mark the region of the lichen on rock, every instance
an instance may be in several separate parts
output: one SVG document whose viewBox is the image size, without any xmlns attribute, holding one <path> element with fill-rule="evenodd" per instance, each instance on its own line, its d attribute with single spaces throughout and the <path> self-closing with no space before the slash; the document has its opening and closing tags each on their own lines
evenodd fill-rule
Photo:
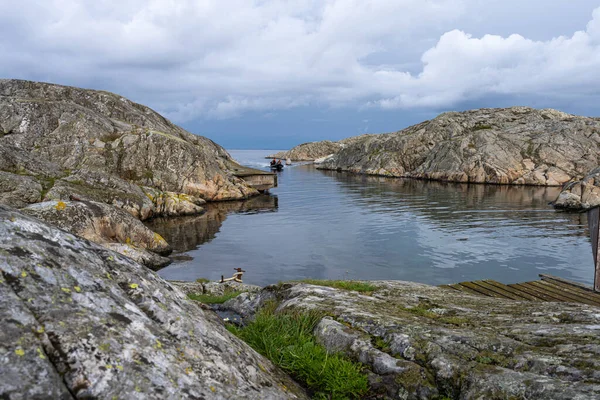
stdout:
<svg viewBox="0 0 600 400">
<path fill-rule="evenodd" d="M 526 398 L 563 399 L 594 399 L 600 397 L 600 309 L 592 306 L 574 304 L 518 301 L 476 296 L 452 290 L 415 283 L 395 281 L 371 281 L 378 288 L 370 295 L 328 287 L 297 283 L 285 283 L 264 288 L 261 292 L 242 294 L 220 306 L 249 318 L 263 305 L 274 300 L 279 302 L 278 310 L 318 310 L 330 316 L 318 324 L 314 334 L 331 351 L 341 351 L 368 366 L 373 389 L 390 398 L 421 399 L 441 397 L 468 399 Z"/>
<path fill-rule="evenodd" d="M 551 109 L 541 110 L 525 107 L 513 107 L 500 109 L 483 109 L 460 112 L 443 113 L 431 121 L 426 121 L 394 133 L 366 136 L 343 148 L 332 157 L 320 164 L 318 168 L 365 174 L 458 182 L 529 185 L 560 186 L 571 180 L 580 179 L 590 170 L 599 165 L 600 143 L 600 119 L 575 116 Z"/>
<path fill-rule="evenodd" d="M 92 398 L 164 399 L 191 398 L 289 399 L 306 398 L 303 390 L 277 368 L 227 331 L 217 316 L 187 299 L 180 290 L 164 281 L 151 271 L 130 259 L 6 207 L 0 205 L 0 327 L 0 368 L 2 372 L 0 383 L 0 397 L 14 399 L 51 398 L 55 399 Z"/>
</svg>

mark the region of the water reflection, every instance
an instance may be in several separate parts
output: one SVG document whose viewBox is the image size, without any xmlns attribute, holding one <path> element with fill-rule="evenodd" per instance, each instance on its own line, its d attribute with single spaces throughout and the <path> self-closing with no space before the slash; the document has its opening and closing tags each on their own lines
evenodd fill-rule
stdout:
<svg viewBox="0 0 600 400">
<path fill-rule="evenodd" d="M 573 229 L 572 235 L 588 237 L 587 222 L 587 214 L 575 212 L 558 212 L 549 207 L 549 203 L 556 199 L 561 189 L 557 187 L 493 185 L 468 184 L 360 175 L 322 170 L 316 170 L 340 183 L 340 188 L 364 206 L 377 206 L 377 212 L 395 214 L 414 213 L 445 229 L 458 232 L 465 229 L 487 227 L 493 229 L 500 225 L 529 226 L 550 231 L 562 231 L 565 225 Z"/>
<path fill-rule="evenodd" d="M 196 249 L 197 247 L 214 239 L 219 231 L 228 214 L 233 213 L 237 213 L 254 214 L 268 212 L 276 212 L 278 207 L 278 200 L 277 196 L 267 194 L 258 196 L 242 201 L 235 201 L 212 203 L 205 205 L 206 212 L 202 215 L 171 218 L 157 218 L 147 221 L 146 224 L 149 228 L 163 236 L 168 243 L 173 247 L 175 253 L 181 253 Z"/>
</svg>

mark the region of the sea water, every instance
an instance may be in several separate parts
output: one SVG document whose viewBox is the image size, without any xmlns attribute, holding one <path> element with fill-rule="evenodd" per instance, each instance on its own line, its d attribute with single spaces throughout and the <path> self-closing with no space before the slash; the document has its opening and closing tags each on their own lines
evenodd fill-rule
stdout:
<svg viewBox="0 0 600 400">
<path fill-rule="evenodd" d="M 589 284 L 593 282 L 593 266 L 591 246 L 588 238 L 586 214 L 557 212 L 548 203 L 556 199 L 561 188 L 440 183 L 429 181 L 364 176 L 320 170 L 309 164 L 295 164 L 278 173 L 279 186 L 268 193 L 243 202 L 228 202 L 208 205 L 206 214 L 200 216 L 153 220 L 148 224 L 167 239 L 177 250 L 177 261 L 158 273 L 166 279 L 193 280 L 202 277 L 214 280 L 232 275 L 233 268 L 240 267 L 247 271 L 244 276 L 245 282 L 261 285 L 296 279 L 389 279 L 414 281 L 437 285 L 469 280 L 488 279 L 509 283 L 538 279 L 538 274 L 546 273 Z M 275 150 L 231 150 L 231 155 L 243 165 L 268 170 L 268 161 L 264 157 Z"/>
</svg>

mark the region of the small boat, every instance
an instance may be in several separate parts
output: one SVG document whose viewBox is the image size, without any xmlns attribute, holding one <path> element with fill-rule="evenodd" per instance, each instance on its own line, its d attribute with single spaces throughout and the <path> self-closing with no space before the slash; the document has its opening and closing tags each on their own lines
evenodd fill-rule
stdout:
<svg viewBox="0 0 600 400">
<path fill-rule="evenodd" d="M 276 165 L 271 165 L 270 168 L 272 170 L 280 171 L 283 170 L 284 167 L 283 164 L 274 164 Z"/>
</svg>

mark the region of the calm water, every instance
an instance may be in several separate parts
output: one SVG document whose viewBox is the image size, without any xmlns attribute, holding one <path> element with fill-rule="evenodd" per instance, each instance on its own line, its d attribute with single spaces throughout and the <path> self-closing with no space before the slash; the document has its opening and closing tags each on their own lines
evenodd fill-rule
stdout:
<svg viewBox="0 0 600 400">
<path fill-rule="evenodd" d="M 271 190 L 270 195 L 260 196 L 245 202 L 234 202 L 211 205 L 203 216 L 150 221 L 151 228 L 163 235 L 181 254 L 178 262 L 160 271 L 160 275 L 168 279 L 192 280 L 201 277 L 217 280 L 222 275 L 230 277 L 234 267 L 246 269 L 245 282 L 264 285 L 284 280 L 307 278 L 332 279 L 396 279 L 438 284 L 480 279 L 493 279 L 506 283 L 537 279 L 539 273 L 547 273 L 590 284 L 593 280 L 593 264 L 585 214 L 558 213 L 547 204 L 558 196 L 559 188 L 545 188 L 455 184 L 359 176 L 315 169 L 313 165 L 299 165 L 285 168 L 279 175 L 279 187 Z M 241 164 L 265 168 L 268 162 L 261 158 L 271 151 L 230 151 Z"/>
</svg>

